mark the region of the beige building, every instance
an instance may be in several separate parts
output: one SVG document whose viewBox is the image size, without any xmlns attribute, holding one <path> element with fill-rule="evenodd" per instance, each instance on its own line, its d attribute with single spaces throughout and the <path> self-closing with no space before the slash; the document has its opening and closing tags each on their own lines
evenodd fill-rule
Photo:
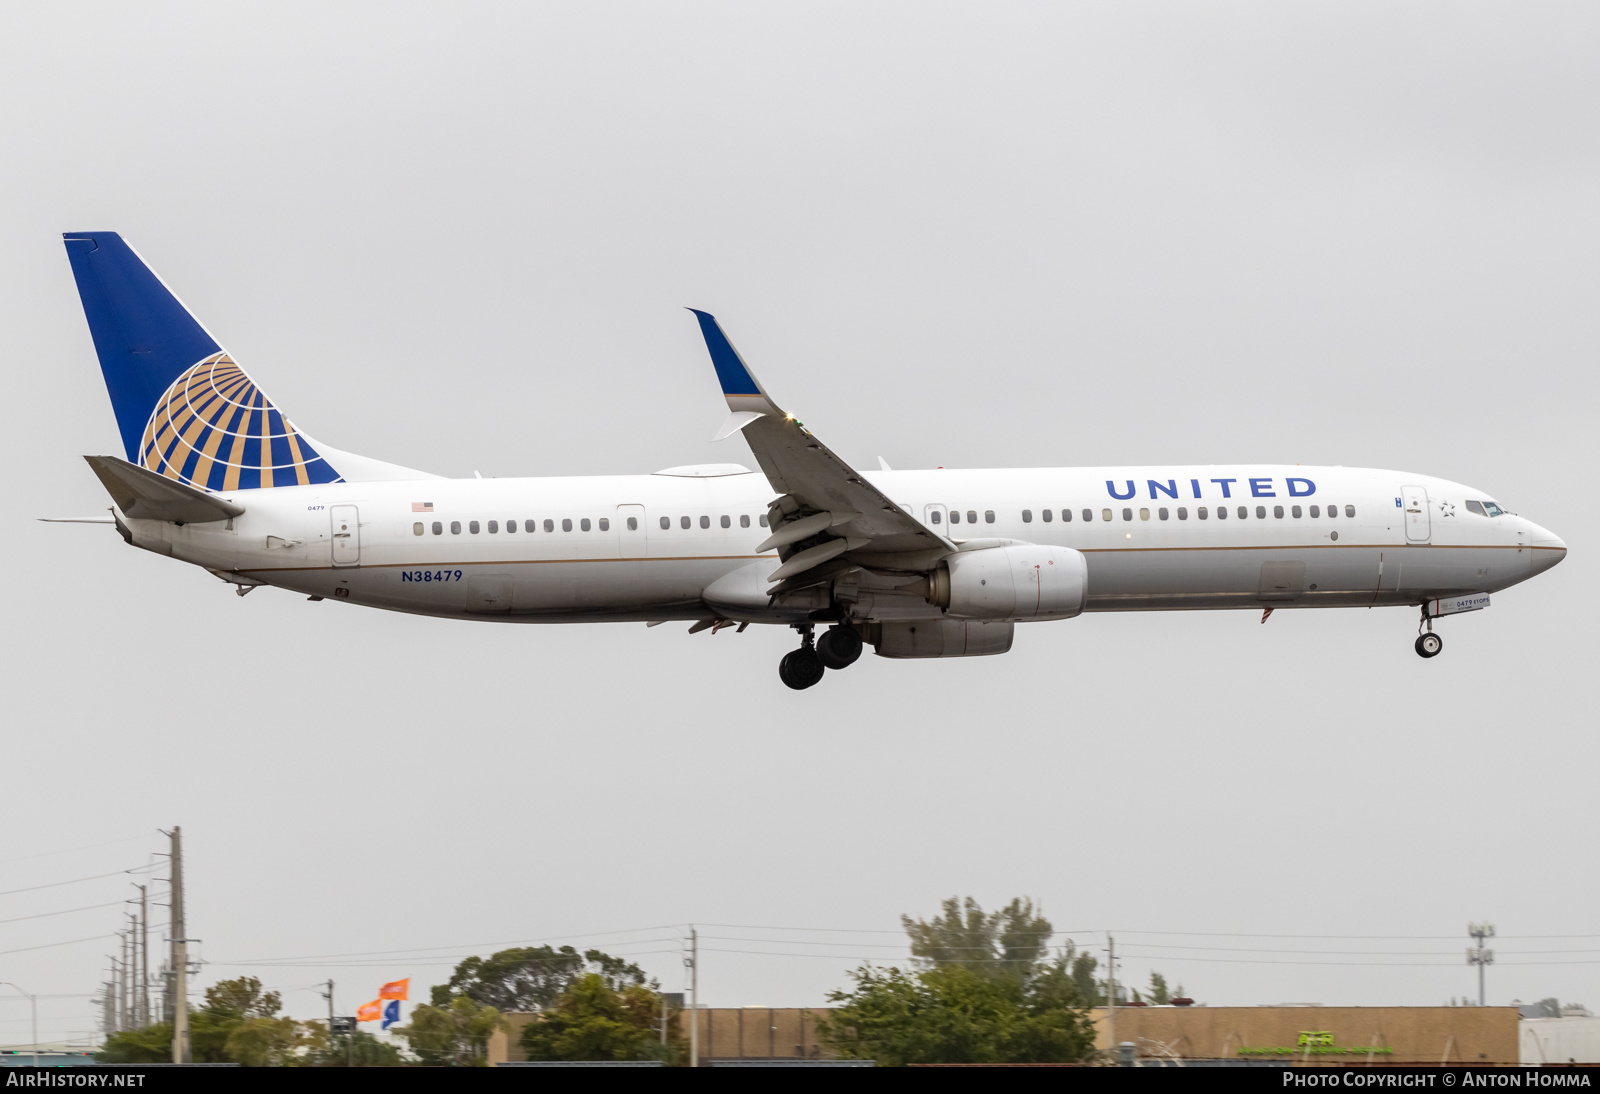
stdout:
<svg viewBox="0 0 1600 1094">
<path fill-rule="evenodd" d="M 702 1060 L 727 1059 L 826 1057 L 831 1055 L 816 1039 L 815 1017 L 828 1009 L 745 1007 L 741 1008 L 702 1008 L 699 1012 L 699 1055 Z M 492 1035 L 488 1045 L 488 1061 L 490 1065 L 505 1061 L 520 1061 L 526 1058 L 520 1047 L 521 1030 L 536 1016 L 524 1013 L 511 1013 L 506 1016 L 509 1029 Z M 683 1038 L 689 1035 L 686 1010 L 678 1017 Z"/>
<path fill-rule="evenodd" d="M 1133 1042 L 1141 1058 L 1177 1058 L 1291 1060 L 1297 1064 L 1466 1063 L 1516 1065 L 1519 1059 L 1519 1010 L 1515 1007 L 1362 1007 L 1274 1006 L 1240 1007 L 1117 1007 L 1115 1017 L 1114 1043 Z M 1093 1012 L 1099 1050 L 1113 1047 L 1104 1007 Z"/>
</svg>

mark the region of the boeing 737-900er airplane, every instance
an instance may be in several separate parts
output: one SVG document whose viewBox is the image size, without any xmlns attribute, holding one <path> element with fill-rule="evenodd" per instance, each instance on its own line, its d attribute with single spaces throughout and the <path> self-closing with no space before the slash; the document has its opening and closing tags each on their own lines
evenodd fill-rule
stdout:
<svg viewBox="0 0 1600 1094">
<path fill-rule="evenodd" d="M 717 438 L 743 432 L 761 473 L 733 464 L 694 465 L 631 476 L 451 480 L 334 449 L 298 430 L 116 232 L 78 232 L 64 238 L 127 457 L 85 457 L 114 502 L 109 520 L 128 544 L 202 567 L 244 594 L 264 584 L 369 607 L 459 619 L 530 623 L 693 621 L 691 632 L 760 623 L 794 628 L 801 642 L 778 665 L 783 683 L 800 690 L 855 662 L 866 643 L 889 659 L 1005 654 L 1018 622 L 1069 619 L 1083 612 L 1228 609 L 1345 608 L 1408 605 L 1421 614 L 1415 648 L 1425 658 L 1441 651 L 1435 618 L 1487 607 L 1490 595 L 1555 566 L 1567 550 L 1557 535 L 1500 507 L 1486 491 L 1426 475 L 1356 468 L 1272 465 L 865 471 L 849 466 L 770 397 L 709 313 L 694 311 L 730 413 Z"/>
</svg>

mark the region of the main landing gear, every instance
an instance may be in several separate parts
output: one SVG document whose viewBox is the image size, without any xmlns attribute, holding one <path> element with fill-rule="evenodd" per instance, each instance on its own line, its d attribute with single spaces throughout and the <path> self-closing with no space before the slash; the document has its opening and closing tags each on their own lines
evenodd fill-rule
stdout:
<svg viewBox="0 0 1600 1094">
<path fill-rule="evenodd" d="M 814 642 L 812 625 L 799 627 L 802 637 L 801 647 L 788 653 L 780 660 L 779 675 L 784 684 L 792 689 L 803 690 L 820 682 L 826 669 L 840 670 L 854 663 L 861 655 L 864 646 L 856 626 L 844 621 L 831 627 Z"/>
<path fill-rule="evenodd" d="M 1427 608 L 1425 604 L 1422 609 L 1422 620 L 1419 624 L 1419 635 L 1415 642 L 1414 647 L 1418 655 L 1426 659 L 1436 656 L 1442 651 L 1442 638 L 1432 631 L 1432 619 L 1427 613 Z M 1425 626 L 1427 631 L 1422 631 Z"/>
</svg>

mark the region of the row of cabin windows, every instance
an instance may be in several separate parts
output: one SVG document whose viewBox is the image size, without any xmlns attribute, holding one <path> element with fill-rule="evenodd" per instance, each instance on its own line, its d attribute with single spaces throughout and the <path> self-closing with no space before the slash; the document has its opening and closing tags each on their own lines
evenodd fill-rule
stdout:
<svg viewBox="0 0 1600 1094">
<path fill-rule="evenodd" d="M 1287 515 L 1297 520 L 1306 515 L 1312 518 L 1321 518 L 1323 507 L 1311 504 L 1305 512 L 1300 505 L 1289 506 L 1287 514 L 1284 505 L 1273 505 L 1272 516 L 1281 520 Z M 1237 519 L 1247 519 L 1250 514 L 1250 507 L 1241 505 L 1236 508 Z M 1164 521 L 1170 519 L 1171 513 L 1167 507 L 1161 507 L 1156 511 L 1157 519 Z M 1208 507 L 1199 506 L 1194 513 L 1199 520 L 1209 520 Z M 1268 507 L 1259 505 L 1254 508 L 1256 519 L 1267 519 Z M 1178 521 L 1190 519 L 1188 507 L 1177 507 L 1176 512 Z M 1227 519 L 1230 511 L 1224 506 L 1218 506 L 1215 511 L 1217 520 Z M 1151 519 L 1151 509 L 1141 507 L 1138 511 L 1138 520 L 1147 521 Z M 1339 517 L 1339 506 L 1327 505 L 1326 516 L 1331 519 Z M 1101 512 L 1101 519 L 1108 522 L 1114 520 L 1114 510 L 1105 507 Z M 1134 509 L 1122 508 L 1121 519 L 1128 522 L 1134 520 Z M 1061 509 L 1060 518 L 1064 523 L 1073 521 L 1073 510 Z M 1023 523 L 1032 523 L 1034 511 L 1024 509 L 1021 514 Z M 1042 521 L 1048 523 L 1054 519 L 1054 510 L 1041 510 Z M 1088 522 L 1094 519 L 1093 509 L 1082 509 L 1081 514 L 1082 520 Z M 1344 516 L 1354 519 L 1356 512 L 1354 505 L 1344 505 Z M 992 523 L 992 512 L 988 516 Z M 938 522 L 935 512 L 934 523 Z"/>
<path fill-rule="evenodd" d="M 476 535 L 485 530 L 478 520 L 467 522 L 467 533 Z M 522 522 L 523 532 L 532 533 L 538 530 L 539 521 L 529 519 Z M 501 530 L 501 522 L 489 519 L 486 523 L 487 534 L 498 534 Z M 571 533 L 574 529 L 574 521 L 569 517 L 560 520 L 560 531 Z M 590 518 L 581 518 L 576 522 L 578 531 L 589 532 L 592 527 Z M 518 532 L 518 520 L 506 520 L 503 531 L 509 534 Z M 542 521 L 544 532 L 549 533 L 556 531 L 556 520 L 547 518 Z M 610 518 L 601 517 L 596 523 L 600 532 L 610 531 Z M 462 534 L 462 522 L 453 520 L 449 526 L 450 534 Z M 629 531 L 638 531 L 638 518 L 631 516 L 625 519 Z M 431 524 L 432 535 L 444 534 L 444 523 L 436 521 Z M 427 529 L 422 521 L 413 524 L 414 535 L 423 536 Z M 750 528 L 751 516 L 740 515 L 739 523 L 740 528 Z M 690 529 L 692 522 L 690 516 L 684 516 L 679 519 L 683 529 Z M 671 518 L 664 516 L 660 518 L 660 528 L 665 529 L 671 528 Z M 725 529 L 731 527 L 730 517 L 724 514 L 720 519 L 720 526 Z M 710 517 L 702 515 L 699 519 L 699 527 L 710 528 Z M 768 525 L 767 516 L 758 517 L 761 528 Z"/>
<path fill-rule="evenodd" d="M 690 516 L 680 516 L 679 525 L 681 529 L 687 530 L 691 528 L 694 522 Z M 711 517 L 702 514 L 698 519 L 699 528 L 709 529 L 711 525 Z M 730 515 L 720 515 L 719 522 L 721 528 L 728 529 L 733 525 Z M 751 516 L 741 514 L 738 519 L 740 528 L 751 528 Z M 662 530 L 670 529 L 672 525 L 671 517 L 663 516 L 659 518 L 659 525 Z M 760 527 L 768 527 L 768 519 L 766 515 L 760 515 L 757 519 Z"/>
<path fill-rule="evenodd" d="M 962 512 L 952 508 L 949 512 L 949 523 L 959 525 L 962 521 Z M 966 522 L 974 524 L 978 522 L 978 515 L 976 510 L 967 510 L 966 515 Z M 995 523 L 995 512 L 987 509 L 984 513 L 984 523 Z M 935 509 L 930 515 L 931 523 L 936 524 L 941 523 L 941 513 Z"/>
</svg>

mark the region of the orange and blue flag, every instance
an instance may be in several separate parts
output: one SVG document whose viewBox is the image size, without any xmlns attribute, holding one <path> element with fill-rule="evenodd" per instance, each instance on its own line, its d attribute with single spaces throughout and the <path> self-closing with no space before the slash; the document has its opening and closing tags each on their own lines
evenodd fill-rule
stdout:
<svg viewBox="0 0 1600 1094">
<path fill-rule="evenodd" d="M 401 980 L 385 983 L 380 989 L 379 998 L 385 1000 L 408 1000 L 409 977 Z"/>
<path fill-rule="evenodd" d="M 357 1008 L 356 1018 L 358 1022 L 380 1021 L 382 1000 L 373 1000 Z"/>
</svg>

